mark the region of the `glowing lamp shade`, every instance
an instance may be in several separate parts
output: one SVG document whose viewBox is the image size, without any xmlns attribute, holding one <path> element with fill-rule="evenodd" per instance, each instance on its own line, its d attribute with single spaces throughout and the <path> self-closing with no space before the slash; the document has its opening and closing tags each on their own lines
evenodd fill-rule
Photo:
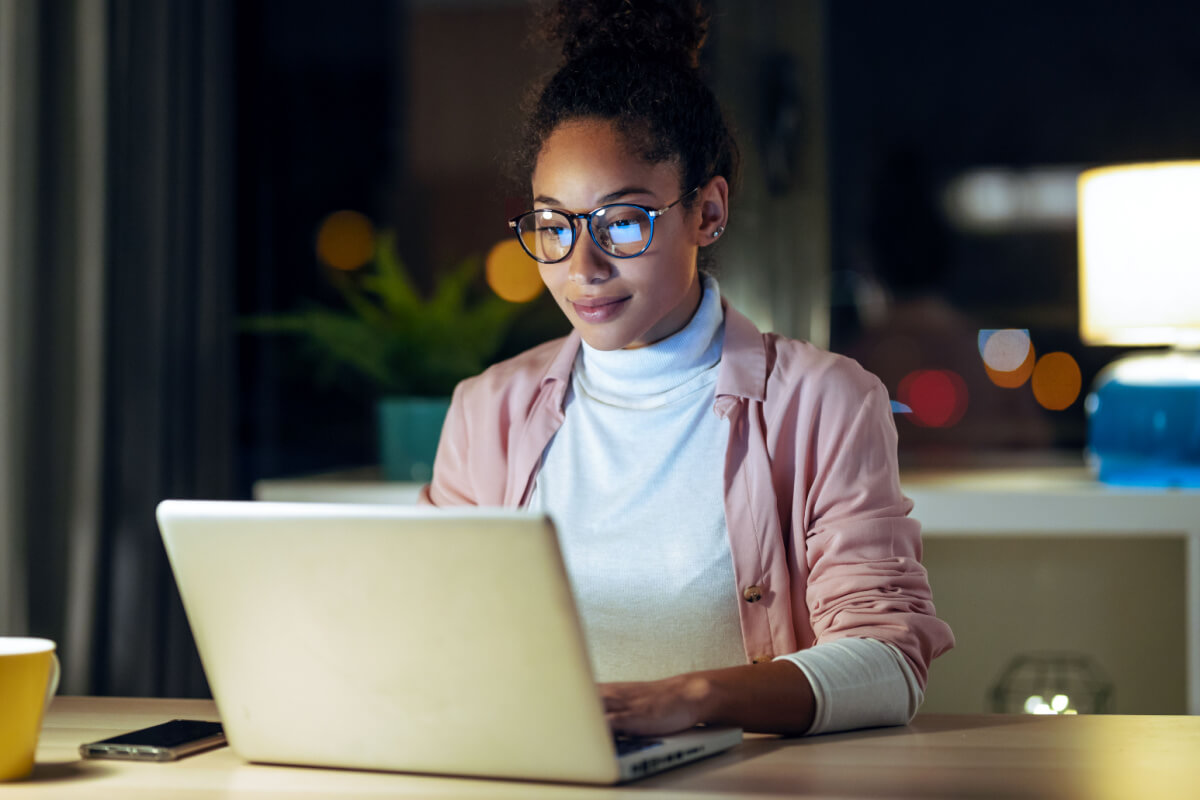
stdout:
<svg viewBox="0 0 1200 800">
<path fill-rule="evenodd" d="M 1200 161 L 1150 164 L 1096 169 L 1083 173 L 1079 183 L 1079 220 L 1081 331 L 1084 342 L 1096 345 L 1169 345 L 1200 346 Z"/>
<path fill-rule="evenodd" d="M 1079 182 L 1079 273 L 1081 338 L 1087 344 L 1128 346 L 1170 345 L 1171 351 L 1122 358 L 1102 370 L 1084 406 L 1089 416 L 1088 459 L 1102 481 L 1123 485 L 1200 486 L 1200 162 L 1162 162 L 1095 169 L 1082 173 Z"/>
</svg>

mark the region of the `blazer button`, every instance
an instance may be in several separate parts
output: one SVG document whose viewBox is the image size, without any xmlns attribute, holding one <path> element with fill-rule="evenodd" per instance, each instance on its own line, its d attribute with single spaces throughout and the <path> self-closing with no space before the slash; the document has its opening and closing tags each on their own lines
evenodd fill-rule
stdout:
<svg viewBox="0 0 1200 800">
<path fill-rule="evenodd" d="M 746 602 L 753 603 L 757 602 L 762 599 L 762 588 L 756 585 L 753 585 L 746 588 L 743 593 L 743 596 Z"/>
</svg>

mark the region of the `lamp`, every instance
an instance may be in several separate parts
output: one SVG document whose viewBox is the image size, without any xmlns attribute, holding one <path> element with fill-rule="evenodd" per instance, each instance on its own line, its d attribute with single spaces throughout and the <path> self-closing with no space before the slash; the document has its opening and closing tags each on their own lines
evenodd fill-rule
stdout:
<svg viewBox="0 0 1200 800">
<path fill-rule="evenodd" d="M 1079 178 L 1079 271 L 1081 339 L 1091 345 L 1170 345 L 1171 350 L 1120 358 L 1100 372 L 1084 405 L 1088 416 L 1088 460 L 1102 482 L 1125 485 L 1200 487 L 1200 161 L 1147 163 L 1087 170 Z"/>
</svg>

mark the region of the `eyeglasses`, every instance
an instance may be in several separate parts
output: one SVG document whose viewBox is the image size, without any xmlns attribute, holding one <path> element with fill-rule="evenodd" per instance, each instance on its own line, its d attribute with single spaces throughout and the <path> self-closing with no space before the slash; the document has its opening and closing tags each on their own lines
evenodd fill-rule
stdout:
<svg viewBox="0 0 1200 800">
<path fill-rule="evenodd" d="M 588 213 L 577 214 L 555 209 L 537 209 L 520 214 L 509 221 L 509 225 L 516 235 L 526 253 L 540 263 L 551 264 L 563 261 L 571 255 L 578 239 L 576 221 L 585 220 L 591 240 L 608 255 L 619 258 L 632 258 L 643 254 L 649 247 L 653 237 L 655 220 L 698 190 L 698 185 L 665 207 L 654 209 L 640 205 L 620 203 L 602 206 Z"/>
</svg>

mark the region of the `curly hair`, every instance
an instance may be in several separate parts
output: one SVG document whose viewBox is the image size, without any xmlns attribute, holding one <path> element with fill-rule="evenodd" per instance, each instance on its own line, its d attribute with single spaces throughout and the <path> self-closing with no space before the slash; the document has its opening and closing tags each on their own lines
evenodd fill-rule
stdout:
<svg viewBox="0 0 1200 800">
<path fill-rule="evenodd" d="M 737 146 L 717 99 L 699 75 L 699 54 L 707 35 L 709 18 L 698 0 L 560 0 L 541 17 L 542 32 L 561 44 L 564 62 L 536 96 L 526 120 L 516 166 L 519 175 L 527 183 L 546 140 L 563 123 L 587 118 L 611 121 L 641 157 L 650 163 L 677 162 L 684 191 L 720 174 L 733 186 L 737 183 L 740 159 Z"/>
</svg>

